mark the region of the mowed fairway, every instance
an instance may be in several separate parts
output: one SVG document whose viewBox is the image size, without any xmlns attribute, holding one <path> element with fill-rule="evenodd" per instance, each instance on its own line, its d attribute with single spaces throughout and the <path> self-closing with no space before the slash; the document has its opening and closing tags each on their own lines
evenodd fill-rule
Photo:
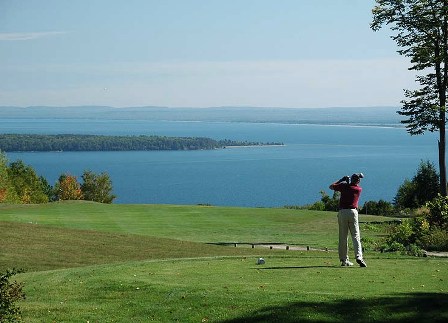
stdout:
<svg viewBox="0 0 448 323">
<path fill-rule="evenodd" d="M 2 238 L 0 268 L 23 267 L 26 272 L 15 277 L 24 283 L 27 299 L 20 304 L 25 322 L 320 322 L 344 321 L 443 322 L 448 321 L 448 262 L 446 258 L 417 258 L 366 251 L 367 268 L 340 268 L 336 251 L 337 229 L 335 213 L 274 209 L 231 208 L 192 206 L 140 205 L 105 205 L 81 202 L 69 202 L 30 206 L 0 206 L 0 227 Z M 257 247 L 252 250 L 250 243 L 280 243 L 324 249 L 329 248 L 329 252 L 281 250 Z M 384 233 L 380 230 L 363 224 L 362 235 L 374 239 Z M 248 243 L 237 247 L 215 245 L 222 242 Z M 382 221 L 382 218 L 362 216 L 361 221 Z M 257 257 L 265 257 L 266 265 L 256 265 Z"/>
</svg>

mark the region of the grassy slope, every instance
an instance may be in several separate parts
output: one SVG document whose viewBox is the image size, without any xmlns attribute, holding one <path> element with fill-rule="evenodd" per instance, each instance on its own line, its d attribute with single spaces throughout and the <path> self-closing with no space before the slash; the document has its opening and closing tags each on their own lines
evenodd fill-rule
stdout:
<svg viewBox="0 0 448 323">
<path fill-rule="evenodd" d="M 448 295 L 447 291 L 448 271 L 448 259 L 422 259 L 372 253 L 367 254 L 369 268 L 342 268 L 338 266 L 336 253 L 283 251 L 213 246 L 199 242 L 241 241 L 260 242 L 285 242 L 307 245 L 335 247 L 337 232 L 334 213 L 300 211 L 277 209 L 258 209 L 147 205 L 103 205 L 92 203 L 58 203 L 38 206 L 0 206 L 0 228 L 2 236 L 1 268 L 21 265 L 30 271 L 17 277 L 24 281 L 27 298 L 21 305 L 25 322 L 145 322 L 149 321 L 168 322 L 215 322 L 220 321 L 235 322 L 356 321 L 388 320 L 398 322 L 448 320 Z M 256 266 L 255 259 L 261 255 L 267 259 L 266 265 Z M 363 231 L 364 236 L 379 233 Z"/>
<path fill-rule="evenodd" d="M 23 223 L 5 222 L 0 222 L 0 231 L 2 235 L 2 242 L 0 258 L 0 272 L 11 267 L 23 268 L 27 272 L 103 264 L 153 259 L 162 259 L 196 257 L 250 255 L 262 252 L 244 248 L 227 248 L 220 246 L 171 239 L 127 234 L 122 234 L 83 230 L 79 230 Z"/>
<path fill-rule="evenodd" d="M 42 224 L 75 229 L 94 230 L 104 232 L 134 234 L 156 237 L 163 237 L 189 241 L 214 243 L 221 242 L 249 242 L 253 243 L 268 242 L 284 243 L 324 248 L 333 248 L 337 241 L 337 229 L 336 212 L 318 212 L 314 211 L 264 208 L 242 208 L 164 205 L 122 205 L 118 204 L 104 205 L 95 203 L 75 202 L 66 202 L 43 205 L 23 206 L 0 206 L 0 221 L 10 221 L 28 223 Z M 362 215 L 360 221 L 378 221 L 385 218 Z M 365 236 L 375 235 L 374 232 L 363 231 Z"/>
</svg>

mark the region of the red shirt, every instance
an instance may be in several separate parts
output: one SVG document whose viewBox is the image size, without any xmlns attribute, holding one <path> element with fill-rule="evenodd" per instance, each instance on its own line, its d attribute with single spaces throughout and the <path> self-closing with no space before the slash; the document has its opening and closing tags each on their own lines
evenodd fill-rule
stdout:
<svg viewBox="0 0 448 323">
<path fill-rule="evenodd" d="M 333 190 L 341 192 L 341 196 L 340 198 L 339 205 L 340 209 L 353 209 L 358 208 L 358 203 L 360 195 L 361 195 L 362 189 L 360 186 L 356 185 L 352 185 L 345 183 L 341 183 L 333 185 Z"/>
</svg>

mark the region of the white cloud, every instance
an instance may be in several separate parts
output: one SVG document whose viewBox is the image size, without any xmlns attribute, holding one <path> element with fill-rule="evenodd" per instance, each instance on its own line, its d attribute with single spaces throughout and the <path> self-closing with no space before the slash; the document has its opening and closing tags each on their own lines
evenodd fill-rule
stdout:
<svg viewBox="0 0 448 323">
<path fill-rule="evenodd" d="M 51 32 L 33 32 L 11 33 L 0 33 L 0 41 L 18 41 L 33 40 L 45 37 L 53 36 L 58 35 L 65 34 L 66 32 L 53 31 Z"/>
</svg>

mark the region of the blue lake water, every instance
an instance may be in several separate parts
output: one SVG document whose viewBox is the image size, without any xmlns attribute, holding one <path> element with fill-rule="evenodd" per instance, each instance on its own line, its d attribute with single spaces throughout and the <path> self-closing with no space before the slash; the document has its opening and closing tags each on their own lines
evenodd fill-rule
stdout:
<svg viewBox="0 0 448 323">
<path fill-rule="evenodd" d="M 391 202 L 404 178 L 412 178 L 421 160 L 429 160 L 437 164 L 437 135 L 411 136 L 402 128 L 282 124 L 264 123 L 202 122 L 183 122 L 138 120 L 16 119 L 5 119 L 0 122 L 0 133 L 14 133 L 57 134 L 61 133 L 127 135 L 201 136 L 219 139 L 246 140 L 264 142 L 283 142 L 286 146 L 246 147 L 204 151 L 93 152 L 7 153 L 9 161 L 20 159 L 31 166 L 53 185 L 62 173 L 68 173 L 80 177 L 84 170 L 91 170 L 97 173 L 106 172 L 111 176 L 117 203 L 195 204 L 204 203 L 227 206 L 276 207 L 287 205 L 302 205 L 312 203 L 320 199 L 320 191 L 324 190 L 330 195 L 329 184 L 343 176 L 362 171 L 366 176 L 362 183 L 364 191 L 360 202 L 383 199 Z"/>
</svg>

